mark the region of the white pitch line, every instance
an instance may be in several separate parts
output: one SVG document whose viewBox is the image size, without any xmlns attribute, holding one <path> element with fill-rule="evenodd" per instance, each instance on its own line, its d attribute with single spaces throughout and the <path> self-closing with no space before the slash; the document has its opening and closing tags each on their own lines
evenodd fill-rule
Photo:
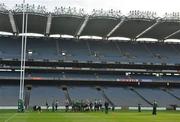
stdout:
<svg viewBox="0 0 180 122">
<path fill-rule="evenodd" d="M 18 114 L 16 113 L 14 114 L 4 121 L 5 122 L 7 122 L 12 119 Z"/>
</svg>

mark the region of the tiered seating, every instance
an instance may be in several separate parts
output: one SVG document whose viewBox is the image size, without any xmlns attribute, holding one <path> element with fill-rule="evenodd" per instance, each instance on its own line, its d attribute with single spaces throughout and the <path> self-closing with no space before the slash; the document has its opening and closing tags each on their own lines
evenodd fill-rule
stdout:
<svg viewBox="0 0 180 122">
<path fill-rule="evenodd" d="M 67 90 L 69 91 L 69 96 L 70 94 L 71 99 L 76 101 L 76 100 L 80 101 L 81 100 L 88 100 L 94 102 L 96 100 L 102 100 L 103 102 L 103 98 L 102 96 L 95 88 L 91 87 L 71 87 Z"/>
<path fill-rule="evenodd" d="M 18 97 L 19 93 L 19 86 L 0 86 L 0 106 L 17 106 L 18 99 L 19 95 Z"/>
<path fill-rule="evenodd" d="M 21 40 L 16 38 L 2 38 L 1 36 L 0 41 L 0 58 L 9 59 L 16 59 L 20 58 L 21 46 Z"/>
<path fill-rule="evenodd" d="M 71 61 L 76 60 L 85 62 L 90 61 L 99 62 L 103 61 L 112 62 L 123 62 L 146 63 L 168 63 L 172 64 L 179 63 L 180 61 L 180 46 L 177 44 L 154 43 L 134 42 L 114 42 L 110 41 L 110 42 L 91 40 L 85 40 L 63 39 L 53 39 L 47 38 L 49 39 L 37 38 L 28 38 L 27 45 L 27 59 L 32 59 L 36 60 L 40 59 L 59 60 Z M 19 38 L 13 38 L 1 37 L 0 40 L 0 54 L 1 58 L 10 59 L 20 59 L 21 49 L 21 39 Z"/>
<path fill-rule="evenodd" d="M 95 60 L 91 55 L 89 50 L 88 49 L 86 42 L 87 41 L 82 40 L 78 41 L 68 40 L 58 40 L 59 47 L 60 51 L 65 52 L 66 54 L 67 59 L 69 57 L 71 57 L 71 59 L 76 60 L 85 61 L 89 61 L 87 60 L 91 61 Z"/>
<path fill-rule="evenodd" d="M 56 59 L 57 61 L 58 57 L 56 49 L 56 44 L 54 40 L 50 40 L 38 39 L 28 39 L 27 44 L 27 51 L 28 52 L 28 51 L 32 51 L 32 54 L 29 54 L 27 53 L 27 57 L 28 58 L 33 59 L 37 59 L 35 60 L 40 59 Z"/>
<path fill-rule="evenodd" d="M 101 61 L 115 61 L 113 62 L 123 60 L 123 58 L 121 58 L 122 56 L 118 50 L 115 46 L 115 44 L 111 42 L 107 42 L 93 41 L 88 41 L 91 51 L 91 54 L 96 57 Z"/>
<path fill-rule="evenodd" d="M 166 93 L 160 89 L 158 89 L 152 88 L 154 89 L 146 88 L 140 88 L 136 89 L 138 93 L 139 93 L 143 96 L 149 101 L 153 103 L 154 100 L 156 100 L 158 104 L 158 106 L 163 107 L 168 107 L 172 105 L 180 105 L 180 101 L 176 99 L 170 95 Z"/>
<path fill-rule="evenodd" d="M 56 100 L 58 100 L 59 104 L 59 105 L 63 106 L 61 105 L 65 105 L 65 99 L 64 94 L 62 90 L 63 89 L 57 88 L 59 87 L 43 86 L 35 86 L 34 88 L 33 86 L 31 91 L 30 98 L 30 106 L 38 105 L 45 106 L 46 102 L 46 100 L 51 107 L 53 101 Z"/>
<path fill-rule="evenodd" d="M 16 77 L 20 76 L 20 72 L 2 72 L 1 70 L 0 75 L 0 77 Z"/>
<path fill-rule="evenodd" d="M 145 107 L 149 107 L 152 105 L 150 105 L 136 94 L 136 93 L 125 87 L 107 87 L 103 89 L 106 95 L 116 106 L 127 107 L 137 107 L 138 103 Z M 51 105 L 54 99 L 59 101 L 59 105 L 61 106 L 65 105 L 65 96 L 61 88 L 59 88 L 55 86 L 32 86 L 31 92 L 30 95 L 30 106 L 38 105 L 45 106 L 46 101 Z M 152 88 L 154 89 L 148 88 L 135 88 L 138 93 L 140 94 L 149 101 L 153 103 L 154 100 L 156 100 L 158 104 L 159 107 L 170 107 L 171 105 L 175 105 L 180 106 L 180 101 L 171 95 L 165 92 L 158 88 Z M 86 100 L 92 101 L 99 100 L 104 101 L 104 99 L 102 95 L 95 87 L 75 86 L 70 86 L 72 87 L 68 87 L 68 90 L 71 100 L 75 101 Z M 17 102 L 19 93 L 19 86 L 0 86 L 0 106 L 17 106 Z M 170 89 L 169 91 L 178 97 L 180 97 L 180 93 L 179 89 L 173 88 L 175 89 Z"/>
<path fill-rule="evenodd" d="M 140 63 L 145 62 L 150 62 L 152 58 L 149 52 L 145 49 L 144 45 L 139 43 L 123 42 L 118 42 L 118 45 L 121 50 L 122 54 L 127 58 L 129 62 L 142 62 Z"/>
<path fill-rule="evenodd" d="M 178 60 L 180 59 L 176 57 L 176 54 L 174 49 L 169 45 L 162 43 L 149 43 L 151 44 L 146 44 L 146 45 L 152 53 L 154 58 L 158 59 L 161 63 L 167 63 L 165 62 L 172 63 L 177 60 Z M 173 51 L 174 53 L 171 52 Z"/>
<path fill-rule="evenodd" d="M 147 103 L 133 92 L 128 88 L 118 87 L 109 87 L 105 89 L 104 90 L 106 94 L 109 98 L 109 99 L 113 101 L 116 106 L 129 107 L 129 106 L 132 107 L 137 107 L 139 103 L 140 104 L 143 106 L 151 106 Z"/>
<path fill-rule="evenodd" d="M 176 88 L 172 88 L 174 89 L 169 89 L 170 92 L 176 96 L 180 98 L 180 89 Z"/>
</svg>

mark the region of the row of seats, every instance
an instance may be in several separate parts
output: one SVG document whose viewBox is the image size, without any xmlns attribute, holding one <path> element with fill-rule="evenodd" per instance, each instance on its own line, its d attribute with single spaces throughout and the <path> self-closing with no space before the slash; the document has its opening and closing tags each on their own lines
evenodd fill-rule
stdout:
<svg viewBox="0 0 180 122">
<path fill-rule="evenodd" d="M 145 107 L 149 107 L 152 106 L 145 101 L 145 100 L 140 97 L 134 92 L 129 88 L 125 87 L 104 87 L 102 86 L 101 88 L 109 99 L 116 105 L 114 106 L 129 107 L 137 107 L 138 103 Z M 66 102 L 64 93 L 61 87 L 49 86 L 33 86 L 30 92 L 30 106 L 37 105 L 45 106 L 46 101 L 47 102 L 51 105 L 53 100 L 57 100 L 59 101 L 59 105 L 61 106 L 65 105 L 65 101 Z M 138 93 L 140 94 L 152 104 L 155 99 L 157 102 L 159 107 L 168 107 L 172 105 L 175 105 L 180 106 L 180 101 L 174 97 L 169 94 L 158 88 L 135 88 Z M 66 88 L 68 88 L 68 92 L 71 99 L 71 100 L 75 101 L 86 100 L 94 102 L 94 101 L 98 100 L 105 101 L 105 99 L 100 91 L 99 91 L 94 87 L 70 86 Z M 13 106 L 17 105 L 18 94 L 19 92 L 19 87 L 17 86 L 0 86 L 0 106 Z M 174 89 L 169 89 L 169 93 L 170 92 L 178 97 L 180 97 L 180 89 L 172 88 Z"/>
<path fill-rule="evenodd" d="M 70 61 L 74 60 L 83 61 L 90 61 L 99 62 L 103 61 L 112 62 L 123 62 L 146 63 L 162 63 L 179 64 L 180 60 L 180 45 L 178 44 L 153 43 L 137 42 L 113 42 L 111 41 L 107 42 L 100 40 L 99 41 L 95 40 L 77 40 L 79 41 L 72 39 L 52 39 L 46 38 L 48 39 L 36 38 L 28 38 L 27 41 L 27 59 L 41 60 L 45 59 L 54 60 L 59 60 Z M 0 37 L 0 57 L 6 59 L 20 59 L 21 49 L 21 38 Z"/>
</svg>

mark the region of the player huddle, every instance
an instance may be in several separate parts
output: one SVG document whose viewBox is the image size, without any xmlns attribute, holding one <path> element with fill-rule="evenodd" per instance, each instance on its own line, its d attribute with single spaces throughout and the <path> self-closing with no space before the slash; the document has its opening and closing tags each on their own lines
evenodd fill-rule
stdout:
<svg viewBox="0 0 180 122">
<path fill-rule="evenodd" d="M 110 110 L 109 103 L 108 101 L 103 102 L 100 100 L 95 100 L 94 102 L 87 100 L 86 101 L 82 100 L 78 101 L 77 99 L 77 101 L 73 101 L 69 102 L 70 101 L 66 100 L 65 105 L 65 110 L 66 112 L 70 111 L 74 112 L 78 112 L 95 111 L 101 111 L 103 112 L 104 111 L 107 115 L 109 108 Z M 52 111 L 54 112 L 58 110 L 59 103 L 58 100 L 53 100 L 52 105 Z M 153 107 L 153 109 L 152 114 L 155 115 L 157 114 L 157 103 L 155 100 L 152 105 Z M 35 105 L 34 107 L 33 105 L 33 110 L 36 111 L 40 111 L 41 113 L 41 106 L 39 106 Z M 50 106 L 46 100 L 46 108 L 48 112 Z M 141 104 L 138 104 L 138 112 L 141 112 Z M 112 107 L 112 111 L 114 111 L 115 107 L 113 105 Z M 71 110 L 70 108 L 71 105 Z"/>
<path fill-rule="evenodd" d="M 102 102 L 102 100 L 88 101 L 90 100 L 79 100 L 68 102 L 70 101 L 66 100 L 65 105 L 65 110 L 66 112 L 70 111 L 77 112 L 95 111 L 105 111 L 105 113 L 108 113 L 109 108 L 110 110 L 109 106 L 109 102 L 108 101 Z M 52 105 L 52 111 L 54 112 L 58 110 L 59 104 L 58 100 L 53 100 Z M 49 112 L 49 108 L 50 106 L 46 100 L 46 108 Z M 113 105 L 112 110 L 114 110 L 114 106 Z M 70 108 L 71 105 L 71 110 Z"/>
</svg>

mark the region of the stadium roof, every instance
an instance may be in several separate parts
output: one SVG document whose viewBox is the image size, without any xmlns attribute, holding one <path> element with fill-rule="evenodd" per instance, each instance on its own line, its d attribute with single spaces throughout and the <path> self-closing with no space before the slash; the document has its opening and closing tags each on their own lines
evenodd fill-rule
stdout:
<svg viewBox="0 0 180 122">
<path fill-rule="evenodd" d="M 171 39 L 180 39 L 180 20 L 179 15 L 174 14 L 169 17 L 169 14 L 163 18 L 156 17 L 154 13 L 147 12 L 131 11 L 128 16 L 121 16 L 120 12 L 116 12 L 112 10 L 108 12 L 104 12 L 103 10 L 97 11 L 94 10 L 94 13 L 90 15 L 83 13 L 83 10 L 81 10 L 80 14 L 75 11 L 69 12 L 70 9 L 64 12 L 62 9 L 56 8 L 57 10 L 54 12 L 37 11 L 31 10 L 26 10 L 25 15 L 27 19 L 28 24 L 27 33 L 36 33 L 46 35 L 60 34 L 61 35 L 71 35 L 76 37 L 85 36 L 97 36 L 105 38 L 114 37 L 126 37 L 131 39 L 146 38 L 152 38 L 160 40 Z M 22 33 L 22 22 L 23 14 L 21 9 L 14 10 L 8 10 L 0 12 L 0 31 L 13 33 L 17 35 Z"/>
<path fill-rule="evenodd" d="M 58 34 L 67 35 L 71 35 L 75 36 L 80 27 L 84 21 L 85 19 L 84 17 L 78 16 L 63 15 L 60 15 L 56 16 L 52 16 L 52 18 L 50 32 L 46 34 Z"/>
<path fill-rule="evenodd" d="M 35 33 L 44 34 L 46 29 L 47 17 L 44 15 L 36 14 L 32 13 L 28 13 L 26 16 L 28 20 L 27 23 L 28 23 L 27 25 L 28 29 L 27 27 L 27 33 Z M 18 32 L 18 33 L 22 33 L 22 22 L 23 14 L 21 13 L 14 13 L 13 17 L 14 17 L 15 22 Z"/>
<path fill-rule="evenodd" d="M 9 32 L 13 32 L 12 29 L 11 24 L 9 19 L 9 15 L 7 13 L 1 12 L 0 13 L 0 19 L 1 17 L 0 22 L 0 31 Z"/>
</svg>

